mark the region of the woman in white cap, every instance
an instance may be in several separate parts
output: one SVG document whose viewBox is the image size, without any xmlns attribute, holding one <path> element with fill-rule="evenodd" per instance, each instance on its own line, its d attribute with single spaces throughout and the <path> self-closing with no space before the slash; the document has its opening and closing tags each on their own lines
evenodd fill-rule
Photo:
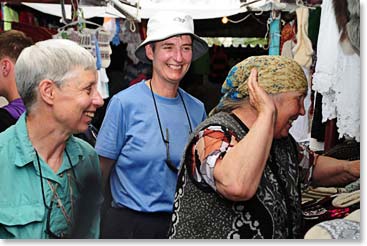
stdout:
<svg viewBox="0 0 367 246">
<path fill-rule="evenodd" d="M 208 49 L 206 42 L 194 34 L 193 18 L 186 14 L 174 12 L 160 12 L 149 19 L 147 27 L 147 37 L 136 50 L 136 55 L 141 61 L 152 64 L 152 79 L 144 80 L 113 96 L 109 103 L 104 120 L 100 129 L 95 148 L 100 157 L 103 176 L 111 189 L 112 199 L 111 205 L 106 210 L 101 226 L 101 238 L 167 238 L 173 203 L 180 160 L 189 135 L 196 126 L 206 118 L 204 104 L 178 87 L 180 82 L 189 69 L 191 62 L 206 53 Z"/>
</svg>

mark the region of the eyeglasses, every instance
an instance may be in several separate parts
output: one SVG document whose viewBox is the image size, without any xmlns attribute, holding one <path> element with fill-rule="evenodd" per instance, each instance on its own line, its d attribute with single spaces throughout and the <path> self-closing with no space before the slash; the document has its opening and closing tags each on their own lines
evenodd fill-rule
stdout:
<svg viewBox="0 0 367 246">
<path fill-rule="evenodd" d="M 52 186 L 49 181 L 47 181 L 50 187 L 53 192 L 52 198 L 49 205 L 46 204 L 45 194 L 44 190 L 43 181 L 42 171 L 40 163 L 39 156 L 36 150 L 35 151 L 36 155 L 40 174 L 40 178 L 42 193 L 43 201 L 44 205 L 48 211 L 47 216 L 46 227 L 45 232 L 50 238 L 55 239 L 63 239 L 70 238 L 68 234 L 64 233 L 61 233 L 57 234 L 51 231 L 51 227 L 50 223 L 51 219 L 51 214 L 54 203 L 55 198 L 59 201 L 60 209 L 62 209 L 63 214 L 68 224 L 71 224 L 71 220 L 70 216 L 67 215 L 64 207 L 61 202 L 60 198 L 58 196 L 56 191 L 57 187 Z M 75 180 L 76 180 L 76 177 L 74 169 L 71 163 L 70 157 L 68 153 L 65 148 L 65 152 L 67 157 Z M 77 190 L 79 190 L 79 186 L 77 180 L 76 183 Z M 72 199 L 70 202 L 73 203 Z"/>
<path fill-rule="evenodd" d="M 170 157 L 169 144 L 169 132 L 167 127 L 166 130 L 166 138 L 164 138 L 164 142 L 166 147 L 166 159 L 165 161 L 167 165 L 173 172 L 178 173 L 178 169 L 177 168 L 174 164 Z"/>
</svg>

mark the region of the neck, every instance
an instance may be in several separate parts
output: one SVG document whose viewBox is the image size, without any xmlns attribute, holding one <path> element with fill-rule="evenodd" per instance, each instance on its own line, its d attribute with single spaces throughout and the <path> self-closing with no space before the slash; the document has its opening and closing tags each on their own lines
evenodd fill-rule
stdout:
<svg viewBox="0 0 367 246">
<path fill-rule="evenodd" d="M 248 106 L 244 105 L 244 106 L 237 108 L 232 111 L 248 128 L 251 128 L 257 118 L 257 112 L 250 106 Z"/>
<path fill-rule="evenodd" d="M 4 94 L 3 96 L 6 98 L 9 103 L 14 100 L 18 98 L 20 98 L 20 96 L 16 87 L 15 82 L 14 83 L 10 83 L 11 86 L 9 88 Z"/>
<path fill-rule="evenodd" d="M 43 159 L 55 172 L 58 170 L 62 163 L 63 152 L 64 152 L 66 145 L 66 140 L 71 136 L 67 134 L 54 127 L 55 125 L 50 122 L 47 124 L 43 124 L 47 121 L 41 112 L 34 116 L 31 112 L 27 117 L 26 121 L 29 138 L 33 146 L 38 153 Z"/>
<path fill-rule="evenodd" d="M 162 82 L 159 80 L 158 80 L 153 77 L 151 80 L 147 80 L 146 83 L 147 86 L 152 89 L 154 93 L 160 96 L 164 97 L 173 98 L 177 96 L 177 92 L 178 90 L 179 84 L 175 84 L 166 82 Z"/>
</svg>

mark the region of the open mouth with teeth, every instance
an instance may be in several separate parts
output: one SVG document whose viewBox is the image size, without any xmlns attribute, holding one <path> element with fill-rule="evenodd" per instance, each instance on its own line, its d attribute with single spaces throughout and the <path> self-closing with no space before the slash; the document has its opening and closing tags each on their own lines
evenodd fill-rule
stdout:
<svg viewBox="0 0 367 246">
<path fill-rule="evenodd" d="M 85 115 L 91 118 L 93 118 L 95 114 L 94 112 L 86 112 Z"/>
<path fill-rule="evenodd" d="M 176 69 L 177 70 L 182 68 L 182 65 L 177 65 L 169 64 L 168 67 L 172 69 Z"/>
</svg>

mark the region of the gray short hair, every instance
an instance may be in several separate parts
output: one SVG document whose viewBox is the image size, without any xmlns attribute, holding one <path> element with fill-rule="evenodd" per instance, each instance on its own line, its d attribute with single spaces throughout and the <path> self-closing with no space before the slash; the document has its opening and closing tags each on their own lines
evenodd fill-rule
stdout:
<svg viewBox="0 0 367 246">
<path fill-rule="evenodd" d="M 65 81 L 66 80 L 73 76 L 74 69 L 79 68 L 87 70 L 96 70 L 96 60 L 90 52 L 76 43 L 72 41 L 64 39 L 50 39 L 48 40 L 38 42 L 31 46 L 24 49 L 19 56 L 15 66 L 16 80 L 18 91 L 23 100 L 27 110 L 29 111 L 36 101 L 37 95 L 37 87 L 42 80 L 48 79 L 54 81 L 58 86 L 62 86 Z"/>
</svg>

